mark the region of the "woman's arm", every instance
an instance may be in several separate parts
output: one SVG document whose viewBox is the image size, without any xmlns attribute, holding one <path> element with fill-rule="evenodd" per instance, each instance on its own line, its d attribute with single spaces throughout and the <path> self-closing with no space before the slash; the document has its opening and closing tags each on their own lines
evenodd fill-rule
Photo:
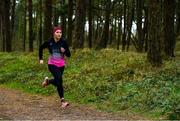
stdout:
<svg viewBox="0 0 180 121">
<path fill-rule="evenodd" d="M 43 60 L 43 49 L 48 48 L 48 41 L 44 42 L 39 48 L 39 60 Z"/>
<path fill-rule="evenodd" d="M 69 47 L 66 41 L 64 41 L 65 43 L 65 55 L 68 57 L 72 56 L 71 55 L 69 48 Z"/>
</svg>

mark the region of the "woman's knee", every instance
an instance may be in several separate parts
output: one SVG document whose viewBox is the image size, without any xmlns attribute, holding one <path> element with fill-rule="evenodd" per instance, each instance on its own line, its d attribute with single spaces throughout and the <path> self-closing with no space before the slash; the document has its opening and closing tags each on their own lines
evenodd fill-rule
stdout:
<svg viewBox="0 0 180 121">
<path fill-rule="evenodd" d="M 60 78 L 56 78 L 56 82 L 58 85 L 62 85 L 62 77 L 58 77 Z"/>
</svg>

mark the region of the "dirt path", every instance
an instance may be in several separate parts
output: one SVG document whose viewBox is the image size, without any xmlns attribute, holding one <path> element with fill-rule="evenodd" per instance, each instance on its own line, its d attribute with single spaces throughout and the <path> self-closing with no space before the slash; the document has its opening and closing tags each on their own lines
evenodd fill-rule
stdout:
<svg viewBox="0 0 180 121">
<path fill-rule="evenodd" d="M 102 112 L 97 111 L 89 107 L 75 104 L 71 104 L 68 108 L 64 109 L 61 108 L 60 105 L 58 98 L 54 96 L 45 97 L 43 96 L 24 93 L 20 91 L 0 87 L 0 120 L 8 119 L 19 120 L 113 120 L 134 119 L 142 119 L 141 117 L 135 116 L 129 117 L 128 115 L 124 116 L 121 114 L 113 114 Z"/>
</svg>

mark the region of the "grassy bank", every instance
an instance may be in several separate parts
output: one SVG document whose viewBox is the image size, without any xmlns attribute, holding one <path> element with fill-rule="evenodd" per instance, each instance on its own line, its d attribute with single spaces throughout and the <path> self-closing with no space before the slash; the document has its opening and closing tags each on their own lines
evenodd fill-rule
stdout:
<svg viewBox="0 0 180 121">
<path fill-rule="evenodd" d="M 64 79 L 65 95 L 67 99 L 77 103 L 79 103 L 91 105 L 99 109 L 111 112 L 123 111 L 140 113 L 149 117 L 158 119 L 162 117 L 166 119 L 180 119 L 179 115 L 180 107 L 180 62 L 178 58 L 180 57 L 180 53 L 177 53 L 177 59 L 165 61 L 161 68 L 155 68 L 146 62 L 146 55 L 132 52 L 122 52 L 115 50 L 107 49 L 99 51 L 92 50 L 86 49 L 78 50 L 76 53 L 72 53 L 72 57 L 67 60 L 67 65 L 64 74 Z M 56 94 L 56 89 L 52 86 L 45 88 L 41 88 L 41 80 L 46 76 L 52 77 L 47 68 L 47 64 L 41 65 L 38 62 L 37 53 L 21 53 L 15 52 L 13 53 L 0 53 L 1 58 L 0 63 L 0 84 L 12 88 L 21 89 L 21 90 L 32 93 L 36 93 L 44 95 L 49 95 Z M 45 61 L 48 57 L 48 54 L 45 55 Z"/>
</svg>

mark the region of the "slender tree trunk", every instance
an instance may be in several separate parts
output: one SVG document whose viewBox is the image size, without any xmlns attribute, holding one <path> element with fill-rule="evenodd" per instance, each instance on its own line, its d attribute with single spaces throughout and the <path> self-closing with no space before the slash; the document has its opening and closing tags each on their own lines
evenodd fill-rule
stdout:
<svg viewBox="0 0 180 121">
<path fill-rule="evenodd" d="M 143 35 L 143 36 L 145 43 L 145 47 L 144 48 L 146 53 L 148 49 L 148 9 L 146 8 L 144 8 L 145 13 L 145 17 L 144 20 L 145 18 L 144 22 Z"/>
<path fill-rule="evenodd" d="M 102 36 L 99 44 L 98 45 L 97 49 L 100 49 L 108 47 L 107 46 L 107 44 L 109 36 L 109 27 L 110 19 L 109 21 L 111 11 L 110 8 L 111 4 L 111 0 L 108 0 L 108 2 L 106 4 L 105 19 L 105 23 Z"/>
<path fill-rule="evenodd" d="M 119 14 L 120 18 L 118 24 L 118 39 L 117 46 L 117 50 L 119 50 L 119 48 L 122 36 L 122 16 L 123 15 Z"/>
<path fill-rule="evenodd" d="M 0 2 L 1 7 L 0 5 L 0 51 L 3 51 L 3 36 L 2 31 L 3 33 L 2 29 L 3 21 L 3 17 L 2 19 L 3 11 L 2 13 L 3 7 L 2 9 L 3 5 L 2 0 Z"/>
<path fill-rule="evenodd" d="M 27 19 L 26 21 L 27 14 L 26 16 L 27 10 L 27 0 L 25 0 L 24 7 L 24 24 L 23 33 L 24 31 L 23 38 L 23 51 L 27 50 L 26 49 L 26 34 L 27 36 L 26 31 L 27 21 L 26 23 Z"/>
<path fill-rule="evenodd" d="M 138 52 L 142 52 L 143 50 L 144 41 L 142 35 L 143 35 L 142 32 L 142 16 L 143 4 L 143 0 L 137 0 L 137 26 L 138 40 Z"/>
<path fill-rule="evenodd" d="M 176 12 L 176 17 L 177 15 L 176 24 L 176 37 L 180 35 L 180 0 L 179 0 L 176 5 L 177 5 L 176 9 L 177 7 Z"/>
<path fill-rule="evenodd" d="M 2 50 L 2 46 L 3 48 L 2 43 L 2 35 L 3 37 L 2 32 L 1 28 L 2 30 L 1 19 L 0 17 L 0 53 Z"/>
<path fill-rule="evenodd" d="M 68 0 L 68 34 L 67 32 L 68 36 L 67 34 L 68 41 L 67 39 L 69 45 L 72 45 L 72 37 L 73 23 L 72 19 L 73 13 L 73 0 Z"/>
<path fill-rule="evenodd" d="M 174 23 L 175 7 L 175 0 L 164 0 L 164 12 L 165 10 L 164 15 L 164 33 L 165 31 L 164 36 L 165 36 L 164 39 L 165 48 L 164 49 L 166 57 L 174 57 L 175 42 L 175 38 Z"/>
<path fill-rule="evenodd" d="M 107 46 L 108 44 L 111 45 L 112 44 L 113 38 L 113 32 L 114 34 L 113 28 L 114 28 L 112 24 L 110 24 L 111 26 L 109 28 L 108 39 Z"/>
<path fill-rule="evenodd" d="M 124 0 L 124 19 L 123 17 L 124 21 L 124 27 L 123 32 L 122 45 L 122 51 L 125 51 L 126 41 L 126 9 L 127 7 L 126 0 Z"/>
<path fill-rule="evenodd" d="M 52 38 L 52 23 L 51 25 L 52 19 L 52 0 L 45 0 L 45 10 L 44 11 L 45 15 L 43 16 L 45 16 L 44 25 L 44 32 L 43 30 L 44 36 L 44 40 L 48 40 L 51 36 Z"/>
<path fill-rule="evenodd" d="M 10 14 L 10 5 L 11 7 L 10 2 L 10 0 L 2 0 L 0 3 L 1 3 L 0 6 L 0 11 L 1 15 L 0 13 L 1 21 L 1 31 L 2 37 L 1 35 L 2 41 L 2 50 L 4 51 L 11 52 L 12 50 L 11 33 L 10 29 L 11 31 L 10 27 L 11 29 Z"/>
<path fill-rule="evenodd" d="M 114 16 L 116 16 L 113 18 L 115 18 L 114 22 L 115 21 L 114 27 L 113 27 L 112 40 L 112 45 L 114 45 L 112 46 L 117 45 L 117 22 L 118 18 L 117 16 L 116 18 L 117 14 L 116 12 Z"/>
<path fill-rule="evenodd" d="M 100 18 L 98 16 L 96 22 L 97 22 L 95 32 L 95 38 L 96 42 L 95 45 L 98 44 L 98 42 L 97 44 L 99 34 L 100 24 Z"/>
<path fill-rule="evenodd" d="M 148 31 L 149 29 L 148 43 L 149 41 L 148 45 L 148 49 L 147 58 L 150 63 L 155 66 L 160 66 L 162 63 L 161 51 L 160 42 L 160 32 L 159 30 L 161 21 L 160 17 L 157 16 L 160 16 L 160 3 L 161 2 L 157 1 L 148 0 L 149 11 L 148 9 L 149 14 L 148 19 L 149 23 L 148 27 L 149 27 Z"/>
<path fill-rule="evenodd" d="M 3 52 L 6 51 L 6 42 L 5 44 L 6 40 L 6 34 L 5 30 L 6 32 L 6 27 L 4 26 L 5 24 L 5 0 L 1 0 L 0 3 L 0 12 L 1 26 L 1 33 L 2 37 L 1 35 L 2 43 L 2 50 Z"/>
<path fill-rule="evenodd" d="M 2 44 L 3 42 L 3 52 L 7 51 L 6 50 L 6 36 L 5 27 L 3 25 L 2 29 L 3 39 Z M 3 19 L 4 22 L 6 20 Z M 2 23 L 4 24 L 5 22 Z"/>
<path fill-rule="evenodd" d="M 53 8 L 53 12 L 54 10 L 52 17 L 53 21 L 53 25 L 51 26 L 58 26 L 59 16 L 58 9 L 60 8 L 55 8 L 57 7 Z M 56 2 L 56 1 L 57 0 L 53 1 Z M 61 7 L 61 9 L 62 9 L 62 8 Z"/>
<path fill-rule="evenodd" d="M 88 19 L 89 23 L 89 30 L 88 43 L 89 48 L 92 48 L 92 7 L 91 3 L 92 5 L 92 0 L 89 0 L 89 6 L 88 15 L 89 21 Z"/>
<path fill-rule="evenodd" d="M 84 0 L 76 0 L 76 12 L 75 27 L 75 40 L 73 44 L 73 49 L 75 50 L 77 48 L 83 48 L 84 46 L 84 34 L 85 18 L 85 10 L 86 12 L 85 5 L 86 5 Z"/>
<path fill-rule="evenodd" d="M 134 10 L 135 0 L 133 0 L 129 9 L 128 20 L 128 26 L 127 24 L 128 28 L 127 26 L 128 32 L 127 42 L 127 46 L 126 50 L 128 51 L 129 49 L 131 37 L 131 33 L 132 25 L 134 17 Z"/>
<path fill-rule="evenodd" d="M 65 14 L 64 12 L 61 16 L 61 21 L 62 35 L 64 37 L 66 37 L 66 19 Z M 65 4 L 65 0 L 60 0 L 61 2 L 61 8 L 62 6 L 62 9 Z"/>
<path fill-rule="evenodd" d="M 33 31 L 32 24 L 33 26 L 32 21 L 33 21 L 32 18 L 32 0 L 28 0 L 28 11 L 29 15 L 28 13 L 29 17 L 29 51 L 32 52 L 33 52 Z"/>
<path fill-rule="evenodd" d="M 96 47 L 98 43 L 97 44 L 98 38 L 98 31 L 100 27 L 100 23 L 99 25 L 100 21 L 100 19 L 98 15 L 97 15 L 94 20 L 95 25 L 94 23 L 95 27 L 94 25 L 94 37 L 93 41 L 94 39 L 93 43 Z M 98 0 L 97 3 L 98 4 L 101 2 Z M 95 2 L 94 0 L 93 2 Z M 95 10 L 94 12 L 96 12 Z M 94 4 L 93 3 L 93 5 L 94 5 Z M 99 11 L 99 13 L 100 13 L 100 12 Z"/>
<path fill-rule="evenodd" d="M 15 16 L 15 12 L 16 0 L 13 0 L 12 9 L 11 22 L 11 33 L 12 35 L 11 36 L 13 41 L 14 35 L 14 24 Z"/>
<path fill-rule="evenodd" d="M 39 10 L 40 8 L 39 15 L 39 21 L 40 19 L 39 28 L 39 45 L 43 44 L 42 43 L 42 29 L 43 31 L 42 26 L 42 11 L 41 13 L 42 7 L 42 0 L 40 0 L 40 1 L 39 5 L 40 3 Z"/>
<path fill-rule="evenodd" d="M 0 7 L 0 30 L 1 34 L 0 32 L 1 45 L 1 50 L 4 51 L 4 46 L 5 48 L 4 44 L 4 40 L 3 29 L 3 23 L 4 19 L 3 14 L 3 3 L 4 5 L 3 1 L 0 1 L 1 6 Z"/>
<path fill-rule="evenodd" d="M 114 32 L 115 27 L 116 29 L 115 24 L 116 18 L 114 17 L 115 15 L 115 11 L 113 11 L 112 14 L 112 20 L 110 17 L 109 25 L 108 38 L 107 46 L 108 44 L 111 45 L 114 39 L 114 34 L 113 36 Z"/>
<path fill-rule="evenodd" d="M 1 41 L 2 45 L 2 50 L 4 53 L 6 45 L 5 41 L 6 37 L 5 39 L 6 35 L 5 34 L 5 25 L 4 27 L 5 21 L 5 11 L 4 13 L 5 2 L 6 1 L 2 0 L 0 2 L 0 20 L 1 24 L 0 22 L 1 28 L 0 30 L 1 34 L 1 38 L 0 36 L 2 43 Z"/>
<path fill-rule="evenodd" d="M 10 0 L 5 0 L 5 6 L 4 11 L 5 9 L 5 15 L 4 13 L 5 17 L 5 24 L 4 24 L 6 27 L 5 31 L 6 33 L 5 32 L 6 38 L 5 42 L 6 40 L 6 50 L 7 52 L 11 52 L 12 50 L 12 45 L 11 38 L 12 40 L 11 35 L 10 27 L 11 29 L 10 15 Z"/>
</svg>

